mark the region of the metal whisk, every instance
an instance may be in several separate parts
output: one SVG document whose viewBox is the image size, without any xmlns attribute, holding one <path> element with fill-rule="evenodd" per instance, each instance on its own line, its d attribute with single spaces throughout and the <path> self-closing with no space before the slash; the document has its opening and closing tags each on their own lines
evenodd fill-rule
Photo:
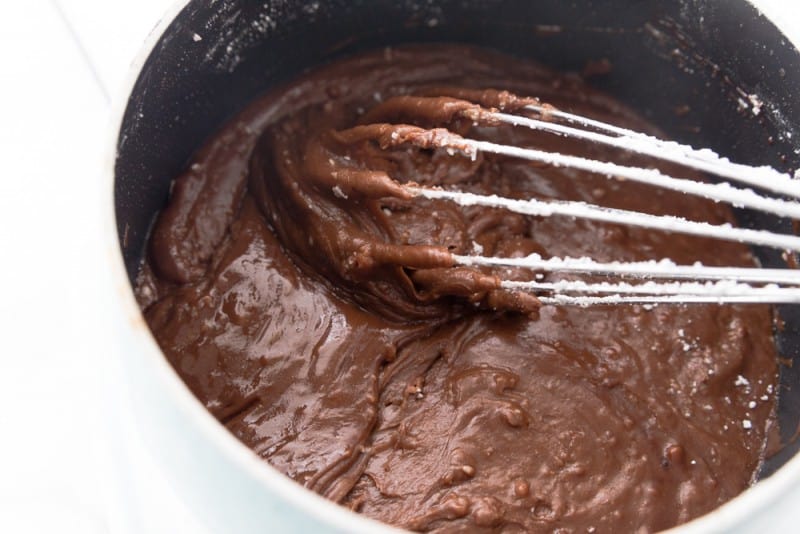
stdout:
<svg viewBox="0 0 800 534">
<path fill-rule="evenodd" d="M 437 148 L 474 158 L 480 152 L 502 155 L 560 167 L 568 167 L 617 179 L 626 179 L 792 219 L 800 219 L 800 181 L 769 167 L 755 167 L 733 163 L 707 149 L 697 149 L 559 110 L 532 98 L 521 98 L 506 92 L 483 92 L 460 90 L 445 96 L 400 96 L 389 99 L 363 117 L 365 124 L 337 132 L 337 138 L 348 144 L 372 139 L 385 148 L 409 144 L 422 148 Z M 666 258 L 659 261 L 601 263 L 588 258 L 544 258 L 536 253 L 522 258 L 509 258 L 452 254 L 454 265 L 525 268 L 541 272 L 609 276 L 606 282 L 562 281 L 502 281 L 504 289 L 534 291 L 542 303 L 587 305 L 631 303 L 800 303 L 800 270 L 679 265 Z M 799 236 L 687 220 L 672 216 L 659 216 L 573 201 L 520 200 L 410 184 L 396 184 L 404 196 L 447 200 L 463 206 L 483 206 L 504 209 L 521 214 L 544 217 L 560 215 L 739 242 L 795 252 L 800 251 Z M 608 146 L 715 175 L 726 181 L 714 184 L 670 176 L 656 169 L 630 166 L 564 154 L 471 139 L 442 128 L 427 129 L 411 125 L 385 123 L 388 108 L 392 114 L 411 114 L 423 107 L 442 123 L 458 118 L 482 125 L 508 125 Z M 773 194 L 759 194 L 747 185 Z"/>
</svg>

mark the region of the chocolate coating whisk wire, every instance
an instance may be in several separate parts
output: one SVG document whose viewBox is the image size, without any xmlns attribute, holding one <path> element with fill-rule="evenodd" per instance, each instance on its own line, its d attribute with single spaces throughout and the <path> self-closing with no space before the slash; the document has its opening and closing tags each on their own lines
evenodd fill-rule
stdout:
<svg viewBox="0 0 800 534">
<path fill-rule="evenodd" d="M 629 180 L 787 218 L 800 219 L 800 182 L 768 166 L 755 167 L 730 162 L 708 149 L 698 149 L 559 110 L 535 100 L 504 92 L 495 94 L 490 103 L 440 96 L 403 96 L 390 99 L 364 117 L 366 123 L 335 134 L 344 143 L 374 140 L 384 149 L 410 144 L 424 149 L 443 149 L 452 155 L 461 154 L 474 160 L 479 153 L 489 153 L 560 167 L 567 167 L 620 180 Z M 587 258 L 542 258 L 536 254 L 523 258 L 453 255 L 454 266 L 526 268 L 539 272 L 601 275 L 618 279 L 638 279 L 641 283 L 565 281 L 501 281 L 504 289 L 534 292 L 543 303 L 582 305 L 630 303 L 800 303 L 800 284 L 800 271 L 738 267 L 708 267 L 701 265 L 676 265 L 667 259 L 657 262 L 621 262 L 599 263 Z M 398 184 L 406 196 L 450 201 L 460 205 L 494 207 L 529 216 L 566 216 L 768 247 L 800 253 L 800 236 L 688 220 L 677 216 L 647 214 L 574 201 L 516 199 L 413 184 Z M 565 154 L 468 138 L 443 128 L 430 128 L 385 122 L 388 107 L 396 114 L 411 116 L 423 106 L 430 116 L 443 122 L 459 118 L 481 125 L 520 127 L 610 147 L 714 175 L 727 181 L 712 183 L 674 177 L 655 168 L 630 166 Z M 789 198 L 778 198 L 755 192 L 753 187 Z M 732 185 L 734 181 L 749 187 Z"/>
</svg>

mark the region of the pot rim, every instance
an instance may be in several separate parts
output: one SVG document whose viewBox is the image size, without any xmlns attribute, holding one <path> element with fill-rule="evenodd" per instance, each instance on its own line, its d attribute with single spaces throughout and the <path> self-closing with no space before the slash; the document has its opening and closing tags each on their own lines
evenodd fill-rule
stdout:
<svg viewBox="0 0 800 534">
<path fill-rule="evenodd" d="M 191 0 L 175 0 L 150 32 L 131 64 L 123 84 L 113 95 L 107 144 L 102 167 L 104 198 L 103 216 L 104 248 L 110 263 L 112 285 L 121 309 L 125 327 L 139 341 L 135 349 L 142 352 L 161 383 L 167 387 L 182 413 L 189 414 L 198 429 L 223 454 L 271 493 L 287 501 L 298 509 L 325 524 L 343 531 L 395 534 L 405 531 L 349 510 L 300 485 L 273 467 L 225 429 L 193 394 L 164 356 L 146 322 L 137 303 L 126 271 L 118 237 L 114 189 L 116 177 L 115 168 L 118 144 L 125 112 L 136 82 L 144 65 L 168 27 Z M 688 534 L 731 531 L 768 507 L 800 483 L 800 452 L 768 478 L 759 482 L 712 511 L 664 532 L 671 534 Z M 762 11 L 755 0 L 746 0 L 763 14 L 793 43 L 800 42 L 800 36 L 787 35 L 772 13 Z"/>
</svg>

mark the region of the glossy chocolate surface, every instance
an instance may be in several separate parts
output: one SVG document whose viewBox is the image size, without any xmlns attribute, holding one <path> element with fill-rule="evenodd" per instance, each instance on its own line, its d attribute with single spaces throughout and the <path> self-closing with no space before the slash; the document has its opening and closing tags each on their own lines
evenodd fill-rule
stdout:
<svg viewBox="0 0 800 534">
<path fill-rule="evenodd" d="M 381 50 L 317 69 L 255 102 L 198 151 L 187 171 L 175 180 L 169 203 L 157 221 L 137 290 L 148 321 L 168 359 L 198 397 L 229 430 L 278 469 L 309 488 L 369 516 L 412 530 L 510 532 L 535 531 L 588 532 L 653 531 L 676 525 L 713 509 L 750 486 L 760 465 L 774 410 L 777 369 L 769 308 L 757 306 L 539 307 L 535 297 L 498 290 L 498 279 L 529 279 L 534 273 L 509 270 L 471 272 L 447 264 L 447 252 L 511 256 L 527 254 L 589 256 L 602 261 L 670 258 L 679 263 L 699 261 L 709 265 L 752 265 L 753 258 L 744 246 L 566 218 L 529 218 L 487 208 L 460 208 L 448 202 L 410 199 L 376 176 L 508 197 L 578 200 L 657 214 L 666 213 L 718 223 L 733 219 L 726 208 L 701 200 L 566 169 L 481 154 L 472 159 L 408 145 L 381 147 L 369 137 L 353 142 L 336 133 L 368 122 L 444 126 L 471 137 L 634 163 L 642 159 L 511 127 L 475 126 L 463 117 L 438 113 L 452 99 L 495 99 L 495 89 L 536 97 L 557 107 L 645 131 L 655 130 L 616 101 L 588 88 L 578 77 L 561 75 L 532 63 L 464 46 L 426 45 Z M 420 108 L 411 114 L 395 97 L 413 95 Z"/>
</svg>

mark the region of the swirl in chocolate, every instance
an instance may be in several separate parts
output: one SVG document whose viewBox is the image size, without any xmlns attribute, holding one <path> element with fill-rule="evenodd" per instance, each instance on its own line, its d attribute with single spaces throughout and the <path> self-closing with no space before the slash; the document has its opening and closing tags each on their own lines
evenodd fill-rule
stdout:
<svg viewBox="0 0 800 534">
<path fill-rule="evenodd" d="M 560 108 L 644 131 L 654 128 L 612 99 L 585 86 L 582 81 L 528 62 L 461 45 L 406 46 L 353 57 L 310 72 L 256 101 L 205 145 L 175 183 L 170 200 L 154 229 L 138 292 L 146 317 L 166 356 L 196 395 L 229 430 L 271 464 L 304 486 L 369 516 L 412 530 L 491 532 L 636 532 L 660 530 L 689 520 L 734 497 L 751 484 L 761 462 L 775 404 L 776 364 L 769 308 L 757 306 L 540 307 L 535 295 L 501 290 L 499 279 L 530 279 L 535 273 L 515 269 L 477 270 L 453 266 L 452 254 L 590 256 L 600 261 L 661 259 L 717 265 L 753 265 L 749 251 L 741 245 L 560 217 L 530 218 L 499 210 L 411 197 L 406 183 L 509 197 L 575 200 L 717 223 L 732 220 L 729 210 L 709 202 L 581 172 L 482 154 L 467 157 L 438 148 L 439 127 L 475 138 L 631 163 L 647 161 L 603 148 L 483 121 L 478 106 L 510 110 L 529 101 L 512 95 L 531 95 Z"/>
</svg>

